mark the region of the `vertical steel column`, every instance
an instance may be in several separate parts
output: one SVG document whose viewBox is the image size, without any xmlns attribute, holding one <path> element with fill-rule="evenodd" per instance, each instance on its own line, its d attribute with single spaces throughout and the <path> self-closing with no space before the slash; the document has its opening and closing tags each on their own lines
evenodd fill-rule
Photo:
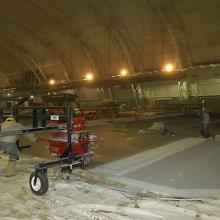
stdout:
<svg viewBox="0 0 220 220">
<path fill-rule="evenodd" d="M 46 108 L 41 108 L 41 125 L 42 127 L 46 127 L 47 123 L 46 116 Z"/>
<path fill-rule="evenodd" d="M 113 101 L 114 98 L 113 91 L 112 87 L 109 87 L 108 89 L 109 91 L 110 99 Z"/>
<path fill-rule="evenodd" d="M 32 118 L 33 122 L 32 120 L 33 127 L 38 127 L 38 110 L 40 109 L 36 108 L 33 108 L 33 120 Z"/>
<path fill-rule="evenodd" d="M 137 89 L 137 88 L 132 82 L 131 86 L 135 100 L 135 103 L 137 107 L 139 103 L 139 96 L 138 98 L 139 95 Z"/>
<path fill-rule="evenodd" d="M 19 109 L 17 106 L 14 106 L 12 109 L 12 115 L 14 116 L 16 123 L 18 121 Z"/>
<path fill-rule="evenodd" d="M 71 135 L 72 137 L 72 116 L 73 112 L 72 108 L 70 104 L 68 104 L 67 109 L 67 153 L 70 158 L 71 156 L 73 151 L 72 150 Z"/>
</svg>

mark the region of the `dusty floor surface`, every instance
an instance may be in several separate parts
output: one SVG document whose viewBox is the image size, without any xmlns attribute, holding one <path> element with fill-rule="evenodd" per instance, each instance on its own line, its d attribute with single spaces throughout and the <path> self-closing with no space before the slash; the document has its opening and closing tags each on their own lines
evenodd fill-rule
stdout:
<svg viewBox="0 0 220 220">
<path fill-rule="evenodd" d="M 17 165 L 18 174 L 10 178 L 3 177 L 4 169 L 0 169 L 0 194 L 1 198 L 0 213 L 0 219 L 9 220 L 25 219 L 44 220 L 60 220 L 64 219 L 85 220 L 148 220 L 158 220 L 162 219 L 171 220 L 216 220 L 220 219 L 220 201 L 211 199 L 191 199 L 173 198 L 168 195 L 160 194 L 147 191 L 139 191 L 135 188 L 131 188 L 124 184 L 117 182 L 95 172 L 79 170 L 74 170 L 74 174 L 64 174 L 58 173 L 51 168 L 48 174 L 50 187 L 47 193 L 43 196 L 37 196 L 32 194 L 28 184 L 29 175 L 32 170 L 34 165 L 41 159 L 37 158 L 29 158 L 22 156 Z"/>
</svg>

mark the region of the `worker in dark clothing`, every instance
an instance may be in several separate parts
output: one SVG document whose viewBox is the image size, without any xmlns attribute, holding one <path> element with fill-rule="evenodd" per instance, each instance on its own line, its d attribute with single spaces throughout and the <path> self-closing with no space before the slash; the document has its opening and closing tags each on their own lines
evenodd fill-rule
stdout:
<svg viewBox="0 0 220 220">
<path fill-rule="evenodd" d="M 175 137 L 177 135 L 175 133 L 168 124 L 166 121 L 164 127 L 162 131 L 162 135 L 164 135 L 168 133 L 171 137 Z"/>
<path fill-rule="evenodd" d="M 204 109 L 202 116 L 202 125 L 201 132 L 201 136 L 205 138 L 214 138 L 211 134 L 210 136 L 209 128 L 208 128 L 210 121 L 210 116 L 207 110 L 208 109 Z"/>
<path fill-rule="evenodd" d="M 201 135 L 206 138 L 207 138 L 211 135 L 209 135 L 208 126 L 210 121 L 210 117 L 208 112 L 206 111 L 208 110 L 204 110 L 203 114 L 202 115 L 202 124 Z"/>
</svg>

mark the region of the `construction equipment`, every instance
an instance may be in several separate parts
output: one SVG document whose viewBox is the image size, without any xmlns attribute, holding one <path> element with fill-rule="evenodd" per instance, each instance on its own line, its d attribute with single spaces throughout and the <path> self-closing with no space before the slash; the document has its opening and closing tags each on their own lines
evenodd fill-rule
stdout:
<svg viewBox="0 0 220 220">
<path fill-rule="evenodd" d="M 47 106 L 34 108 L 33 111 L 33 128 L 27 128 L 15 129 L 8 131 L 1 131 L 0 136 L 6 136 L 14 134 L 22 134 L 34 132 L 47 131 L 52 131 L 51 135 L 47 140 L 49 144 L 49 150 L 54 159 L 49 161 L 44 162 L 40 162 L 36 167 L 35 171 L 31 173 L 29 180 L 29 184 L 32 192 L 36 195 L 44 195 L 47 191 L 49 187 L 48 179 L 47 174 L 47 169 L 56 166 L 58 166 L 62 172 L 63 171 L 71 172 L 76 167 L 84 168 L 89 164 L 90 164 L 94 156 L 93 150 L 97 140 L 97 136 L 86 131 L 85 130 L 85 122 L 84 118 L 77 118 L 73 119 L 73 113 L 74 105 L 76 102 L 75 97 L 69 96 L 65 96 L 65 99 L 63 99 L 65 106 L 59 107 L 64 109 L 65 115 L 61 115 L 66 117 L 65 125 L 57 123 L 56 125 L 46 126 L 46 109 L 51 108 Z M 40 112 L 42 121 L 42 127 L 38 127 L 38 112 Z M 59 122 L 59 115 L 51 115 L 51 119 L 56 120 L 56 122 Z M 53 106 L 52 109 L 57 108 Z"/>
<path fill-rule="evenodd" d="M 66 114 L 66 131 L 57 131 L 52 133 L 48 140 L 49 144 L 49 148 L 51 155 L 55 157 L 55 159 L 47 162 L 42 162 L 38 164 L 34 172 L 30 176 L 29 182 L 32 192 L 37 195 L 42 195 L 46 193 L 49 187 L 47 173 L 47 169 L 51 167 L 58 166 L 62 171 L 66 171 L 71 172 L 76 167 L 84 168 L 87 165 L 91 163 L 94 153 L 92 149 L 93 144 L 94 146 L 95 136 L 84 130 L 85 120 L 82 118 L 80 118 L 73 120 L 73 106 L 75 99 L 71 100 L 68 99 L 67 104 L 67 106 L 65 110 Z M 60 117 L 54 117 L 58 119 Z"/>
</svg>

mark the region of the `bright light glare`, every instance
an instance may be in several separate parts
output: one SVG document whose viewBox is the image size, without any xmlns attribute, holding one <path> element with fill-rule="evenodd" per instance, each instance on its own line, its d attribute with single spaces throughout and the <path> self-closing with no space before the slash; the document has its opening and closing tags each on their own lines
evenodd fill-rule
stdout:
<svg viewBox="0 0 220 220">
<path fill-rule="evenodd" d="M 32 95 L 29 97 L 32 99 L 35 97 Z"/>
<path fill-rule="evenodd" d="M 167 64 L 166 66 L 165 64 L 164 70 L 167 72 L 173 72 L 174 71 L 174 67 L 173 64 Z"/>
<path fill-rule="evenodd" d="M 94 77 L 93 74 L 89 73 L 87 73 L 85 77 L 87 81 L 88 80 L 90 81 L 93 80 Z"/>
<path fill-rule="evenodd" d="M 55 84 L 55 80 L 54 79 L 50 79 L 49 83 L 50 85 L 54 85 Z"/>
<path fill-rule="evenodd" d="M 124 70 L 121 70 L 120 74 L 123 76 L 127 76 L 128 72 L 126 69 L 122 69 Z"/>
</svg>

